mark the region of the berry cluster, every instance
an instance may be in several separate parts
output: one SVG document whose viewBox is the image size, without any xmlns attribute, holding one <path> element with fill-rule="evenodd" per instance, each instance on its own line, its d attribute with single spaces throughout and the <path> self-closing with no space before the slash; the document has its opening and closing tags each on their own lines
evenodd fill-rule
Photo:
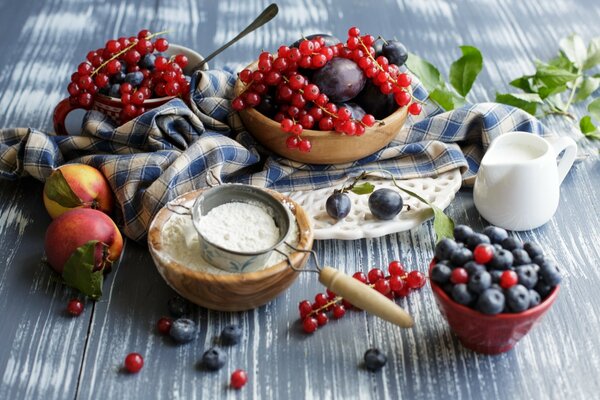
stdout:
<svg viewBox="0 0 600 400">
<path fill-rule="evenodd" d="M 107 41 L 104 48 L 100 48 L 87 54 L 87 60 L 79 64 L 77 71 L 71 75 L 71 81 L 67 88 L 70 95 L 70 100 L 73 105 L 86 109 L 90 109 L 93 103 L 93 97 L 97 92 L 112 97 L 119 98 L 124 107 L 120 116 L 123 121 L 129 120 L 145 112 L 143 105 L 146 99 L 182 95 L 189 91 L 189 77 L 183 73 L 183 69 L 188 63 L 187 57 L 181 53 L 169 59 L 160 53 L 167 50 L 169 46 L 167 39 L 163 38 L 152 40 L 163 32 L 153 34 L 145 29 L 140 31 L 136 37 L 112 39 Z"/>
<path fill-rule="evenodd" d="M 492 315 L 503 312 L 518 313 L 538 305 L 561 281 L 561 276 L 556 262 L 551 258 L 544 256 L 542 248 L 537 244 L 529 242 L 524 243 L 513 237 L 509 237 L 506 230 L 489 225 L 482 233 L 476 233 L 469 226 L 459 225 L 454 230 L 455 240 L 443 239 L 436 245 L 435 252 L 436 265 L 431 270 L 431 280 L 437 284 L 457 303 L 473 308 L 483 313 Z"/>
<path fill-rule="evenodd" d="M 371 79 L 383 93 L 394 94 L 398 106 L 407 106 L 413 99 L 408 89 L 412 80 L 407 74 L 401 73 L 399 67 L 383 56 L 374 57 L 375 53 L 373 46 L 376 40 L 372 35 L 360 36 L 359 29 L 354 27 L 349 30 L 347 42 L 328 44 L 322 36 L 315 36 L 299 41 L 297 47 L 281 45 L 276 54 L 262 52 L 259 57 L 256 70 L 244 69 L 239 74 L 239 80 L 246 85 L 242 93 L 232 101 L 232 108 L 237 111 L 250 107 L 256 108 L 261 111 L 268 108 L 267 114 L 280 124 L 281 130 L 288 135 L 286 142 L 288 148 L 308 152 L 313 148 L 311 142 L 302 136 L 303 129 L 317 129 L 323 131 L 334 131 L 352 136 L 364 134 L 367 127 L 372 127 L 377 121 L 373 115 L 355 111 L 349 104 L 337 104 L 330 99 L 341 99 L 336 88 L 331 89 L 317 84 L 319 80 L 315 77 L 315 83 L 311 83 L 309 76 L 316 70 L 324 70 L 326 65 L 335 63 L 342 58 L 350 61 L 360 76 L 352 75 L 339 68 L 332 73 L 342 79 L 347 79 L 349 83 L 343 86 L 356 86 L 357 92 L 341 101 L 346 101 L 357 95 L 364 85 L 366 77 Z M 421 107 L 417 102 L 409 106 L 409 113 L 416 114 L 421 113 Z"/>
<path fill-rule="evenodd" d="M 357 272 L 353 274 L 353 278 L 373 288 L 390 299 L 407 297 L 411 291 L 422 288 L 426 282 L 426 278 L 420 271 L 414 270 L 407 273 L 403 265 L 398 261 L 392 261 L 388 267 L 388 277 L 381 269 L 375 268 L 370 270 L 366 276 L 363 272 Z M 303 328 L 306 333 L 313 333 L 319 326 L 323 326 L 327 324 L 330 319 L 326 312 L 331 312 L 331 316 L 335 319 L 340 319 L 345 315 L 346 311 L 353 308 L 352 304 L 329 290 L 324 293 L 318 293 L 313 303 L 305 299 L 299 303 L 299 313 L 303 323 Z"/>
</svg>

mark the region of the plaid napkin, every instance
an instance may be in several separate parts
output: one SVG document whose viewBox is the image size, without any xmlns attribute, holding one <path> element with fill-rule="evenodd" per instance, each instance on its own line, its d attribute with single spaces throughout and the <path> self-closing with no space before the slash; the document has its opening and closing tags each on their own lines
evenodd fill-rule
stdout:
<svg viewBox="0 0 600 400">
<path fill-rule="evenodd" d="M 143 241 L 153 216 L 169 201 L 186 192 L 206 186 L 209 171 L 224 182 L 240 182 L 283 191 L 303 190 L 333 186 L 366 169 L 386 169 L 400 179 L 432 176 L 459 168 L 466 185 L 472 185 L 482 156 L 492 139 L 504 132 L 517 130 L 543 134 L 543 125 L 532 116 L 518 109 L 494 103 L 475 104 L 445 113 L 430 103 L 426 106 L 423 115 L 416 119 L 411 117 L 396 139 L 387 147 L 372 155 L 355 162 L 341 165 L 311 165 L 298 163 L 267 153 L 244 128 L 237 114 L 231 111 L 230 103 L 236 76 L 228 71 L 207 71 L 193 76 L 191 109 L 179 99 L 175 99 L 121 126 L 117 126 L 110 118 L 96 111 L 86 113 L 81 136 L 57 136 L 26 128 L 0 129 L 0 178 L 9 179 L 31 176 L 42 181 L 51 173 L 52 169 L 65 163 L 85 163 L 98 168 L 107 178 L 116 196 L 120 209 L 119 222 L 128 238 Z M 424 100 L 428 95 L 416 78 L 412 84 L 415 97 Z"/>
</svg>

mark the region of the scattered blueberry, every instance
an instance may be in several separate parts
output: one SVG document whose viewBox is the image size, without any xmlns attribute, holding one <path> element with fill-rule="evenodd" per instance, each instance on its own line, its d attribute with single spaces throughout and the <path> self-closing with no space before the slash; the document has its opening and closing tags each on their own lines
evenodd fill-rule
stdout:
<svg viewBox="0 0 600 400">
<path fill-rule="evenodd" d="M 538 275 L 535 269 L 533 264 L 526 265 L 521 265 L 514 269 L 517 274 L 518 278 L 518 282 L 524 286 L 528 289 L 532 289 L 537 283 L 538 279 Z"/>
<path fill-rule="evenodd" d="M 467 238 L 473 234 L 475 232 L 469 226 L 465 225 L 458 225 L 454 228 L 454 232 L 453 230 L 455 240 L 459 242 L 466 242 Z"/>
<path fill-rule="evenodd" d="M 543 261 L 540 265 L 539 275 L 543 278 L 544 282 L 551 286 L 557 286 L 561 281 L 561 276 L 559 268 L 556 262 L 552 258 L 545 257 Z"/>
<path fill-rule="evenodd" d="M 496 252 L 493 257 L 489 264 L 492 269 L 503 270 L 509 269 L 512 265 L 514 260 L 512 253 L 508 250 L 503 249 Z"/>
<path fill-rule="evenodd" d="M 448 238 L 444 238 L 438 242 L 435 248 L 435 256 L 437 260 L 449 260 L 452 254 L 458 247 L 457 243 L 453 240 Z"/>
<path fill-rule="evenodd" d="M 347 194 L 337 192 L 328 197 L 326 201 L 326 211 L 328 215 L 337 220 L 340 220 L 344 218 L 350 213 L 351 209 L 351 200 Z"/>
<path fill-rule="evenodd" d="M 135 87 L 139 86 L 142 82 L 144 78 L 144 76 L 141 72 L 137 71 L 135 72 L 131 72 L 126 74 L 124 81 L 131 84 L 131 85 Z"/>
<path fill-rule="evenodd" d="M 530 242 L 526 242 L 523 247 L 524 249 L 529 255 L 532 259 L 538 256 L 543 256 L 543 251 L 540 245 Z"/>
<path fill-rule="evenodd" d="M 474 299 L 473 293 L 469 292 L 468 288 L 466 284 L 455 284 L 452 290 L 452 298 L 458 303 L 464 305 L 468 305 L 472 303 Z"/>
<path fill-rule="evenodd" d="M 184 318 L 180 318 L 173 321 L 169 332 L 170 336 L 178 343 L 187 343 L 195 339 L 196 335 L 196 326 L 195 322 L 189 319 Z"/>
<path fill-rule="evenodd" d="M 203 353 L 201 362 L 203 366 L 207 369 L 214 371 L 221 369 L 225 364 L 227 358 L 225 352 L 224 352 L 218 348 L 214 347 L 209 349 Z"/>
<path fill-rule="evenodd" d="M 120 98 L 121 97 L 120 90 L 120 85 L 118 84 L 114 84 L 110 86 L 110 88 L 108 94 L 111 97 L 116 97 Z"/>
<path fill-rule="evenodd" d="M 492 283 L 492 279 L 490 274 L 485 270 L 481 271 L 477 271 L 469 277 L 468 287 L 469 291 L 476 294 L 480 294 L 490 287 Z"/>
<path fill-rule="evenodd" d="M 452 254 L 450 260 L 453 265 L 457 267 L 463 266 L 467 263 L 473 259 L 473 254 L 468 248 L 464 247 L 458 247 Z"/>
<path fill-rule="evenodd" d="M 149 53 L 145 55 L 144 55 L 140 61 L 138 65 L 141 67 L 139 68 L 144 68 L 149 70 L 153 70 L 155 66 L 154 64 L 155 62 L 156 57 L 153 53 Z"/>
<path fill-rule="evenodd" d="M 529 291 L 524 285 L 518 284 L 513 286 L 506 290 L 506 302 L 510 311 L 516 313 L 524 311 L 529 308 L 530 300 Z"/>
<path fill-rule="evenodd" d="M 528 253 L 523 249 L 514 249 L 513 251 L 512 249 L 513 259 L 514 257 L 513 265 L 517 266 L 522 265 L 531 264 L 531 259 Z"/>
<path fill-rule="evenodd" d="M 364 359 L 365 367 L 370 371 L 374 372 L 379 370 L 385 365 L 387 361 L 387 357 L 379 349 L 373 348 L 366 351 L 364 355 Z"/>
<path fill-rule="evenodd" d="M 438 263 L 432 268 L 430 277 L 433 281 L 439 284 L 443 284 L 449 281 L 452 269 L 446 265 L 441 263 Z"/>
<path fill-rule="evenodd" d="M 506 230 L 495 226 L 488 226 L 483 230 L 483 234 L 489 237 L 491 243 L 496 244 L 501 244 L 504 239 L 508 238 L 508 234 Z"/>
<path fill-rule="evenodd" d="M 221 335 L 221 340 L 222 344 L 227 345 L 234 345 L 239 343 L 241 339 L 242 335 L 242 331 L 239 325 L 235 325 L 231 324 L 233 325 L 228 325 L 222 330 Z"/>
<path fill-rule="evenodd" d="M 522 242 L 518 239 L 514 237 L 507 237 L 507 238 L 503 240 L 501 244 L 504 249 L 511 251 L 518 248 L 523 248 L 523 246 Z"/>
<path fill-rule="evenodd" d="M 531 289 L 529 291 L 530 301 L 529 308 L 534 307 L 540 304 L 541 302 L 541 297 L 539 293 L 535 290 Z"/>
<path fill-rule="evenodd" d="M 496 288 L 492 287 L 492 288 L 485 290 L 479 297 L 477 301 L 476 308 L 479 311 L 485 314 L 493 315 L 502 312 L 505 306 L 505 297 L 502 291 Z"/>
<path fill-rule="evenodd" d="M 384 220 L 389 220 L 394 218 L 401 210 L 403 206 L 403 201 L 401 196 L 397 191 L 387 188 L 382 188 L 374 191 L 369 197 L 368 203 L 370 211 L 377 219 Z"/>
<path fill-rule="evenodd" d="M 490 243 L 490 238 L 487 236 L 483 234 L 479 233 L 475 233 L 471 235 L 470 235 L 467 240 L 466 245 L 470 250 L 472 250 L 478 245 L 484 243 Z"/>
<path fill-rule="evenodd" d="M 167 305 L 169 313 L 172 317 L 179 318 L 189 313 L 189 303 L 183 298 L 179 296 L 174 296 L 168 300 Z"/>
<path fill-rule="evenodd" d="M 474 261 L 469 261 L 463 265 L 463 268 L 468 272 L 469 276 L 470 276 L 479 271 L 486 271 L 486 270 L 485 266 Z"/>
</svg>

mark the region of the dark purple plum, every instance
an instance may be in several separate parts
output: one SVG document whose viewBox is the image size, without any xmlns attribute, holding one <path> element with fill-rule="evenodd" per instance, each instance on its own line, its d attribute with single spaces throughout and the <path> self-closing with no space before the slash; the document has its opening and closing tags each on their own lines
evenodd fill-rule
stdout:
<svg viewBox="0 0 600 400">
<path fill-rule="evenodd" d="M 394 218 L 401 210 L 403 206 L 403 201 L 401 196 L 397 191 L 386 188 L 382 188 L 374 191 L 370 196 L 368 201 L 368 205 L 371 212 L 377 219 L 384 220 L 389 220 Z"/>
<path fill-rule="evenodd" d="M 367 80 L 364 88 L 354 100 L 357 103 L 363 108 L 366 113 L 372 114 L 375 118 L 380 120 L 385 118 L 397 110 L 398 106 L 394 99 L 393 95 L 386 95 L 381 92 L 378 87 L 369 80 Z"/>
<path fill-rule="evenodd" d="M 259 105 L 255 107 L 256 110 L 267 117 L 272 118 L 277 112 L 277 106 L 274 98 L 270 95 L 265 95 L 262 99 Z"/>
<path fill-rule="evenodd" d="M 321 92 L 326 94 L 331 102 L 337 103 L 340 102 L 345 102 L 352 99 L 358 95 L 365 85 L 366 77 L 363 72 L 355 62 L 351 60 L 339 57 L 335 57 L 323 67 L 315 71 L 312 78 L 313 83 L 317 85 L 321 90 Z"/>
<path fill-rule="evenodd" d="M 384 43 L 382 49 L 382 54 L 387 58 L 389 62 L 395 64 L 400 67 L 405 63 L 408 57 L 408 53 L 406 47 L 400 42 L 396 40 L 388 40 L 387 43 Z"/>
<path fill-rule="evenodd" d="M 343 219 L 350 213 L 351 209 L 351 201 L 347 194 L 338 192 L 336 192 L 329 197 L 326 201 L 326 210 L 329 216 L 337 220 Z"/>
<path fill-rule="evenodd" d="M 297 40 L 292 44 L 288 47 L 298 47 L 301 41 L 305 39 L 309 39 L 310 40 L 314 39 L 318 37 L 322 37 L 324 41 L 326 46 L 330 46 L 335 45 L 342 42 L 338 39 L 338 38 L 329 34 L 322 33 L 318 33 L 316 34 L 312 34 Z"/>
</svg>

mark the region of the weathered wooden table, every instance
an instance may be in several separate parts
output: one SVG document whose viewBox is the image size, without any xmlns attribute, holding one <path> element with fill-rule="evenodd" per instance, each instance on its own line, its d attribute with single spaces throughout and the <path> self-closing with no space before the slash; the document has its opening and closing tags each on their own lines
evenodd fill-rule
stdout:
<svg viewBox="0 0 600 400">
<path fill-rule="evenodd" d="M 583 159 L 572 169 L 562 186 L 560 209 L 550 224 L 519 236 L 541 242 L 559 261 L 566 275 L 560 297 L 543 322 L 511 351 L 499 356 L 482 356 L 462 348 L 439 314 L 428 287 L 400 302 L 417 320 L 413 330 L 401 330 L 364 313 L 352 313 L 311 335 L 302 333 L 297 321 L 297 302 L 322 290 L 312 274 L 302 274 L 293 287 L 270 304 L 250 312 L 226 314 L 199 309 L 193 313 L 201 328 L 201 337 L 189 345 L 177 346 L 155 333 L 154 323 L 166 310 L 166 301 L 174 294 L 158 275 L 145 246 L 127 241 L 122 262 L 107 279 L 103 300 L 88 305 L 79 319 L 66 316 L 66 302 L 75 292 L 52 281 L 49 272 L 40 266 L 45 230 L 50 221 L 41 202 L 42 185 L 36 181 L 0 182 L 0 399 L 41 398 L 45 399 L 258 398 L 363 398 L 537 398 L 597 398 L 600 391 L 599 375 L 600 363 L 599 273 L 600 206 L 598 145 L 578 137 Z M 461 44 L 474 44 L 484 52 L 485 68 L 475 86 L 471 101 L 493 100 L 496 91 L 506 91 L 508 80 L 531 71 L 534 58 L 547 59 L 556 53 L 558 40 L 576 30 L 586 39 L 600 35 L 600 5 L 595 0 L 527 2 L 513 0 L 499 2 L 453 1 L 405 2 L 327 1 L 280 1 L 281 11 L 276 20 L 218 57 L 212 68 L 245 66 L 262 48 L 274 50 L 281 43 L 291 42 L 304 33 L 329 32 L 343 36 L 350 25 L 357 25 L 364 31 L 400 39 L 415 52 L 447 71 Z M 50 130 L 52 108 L 64 95 L 69 76 L 88 50 L 102 46 L 106 38 L 136 33 L 140 28 L 170 29 L 169 39 L 207 54 L 241 30 L 268 2 L 207 1 L 179 0 L 103 2 L 53 0 L 0 3 L 0 127 L 31 126 Z M 374 240 L 317 242 L 315 246 L 321 261 L 351 272 L 385 264 L 395 258 L 424 271 L 432 254 L 434 239 L 430 222 L 416 229 Z M 224 369 L 208 374 L 197 367 L 202 353 L 226 323 L 241 323 L 245 333 L 243 343 L 232 352 Z M 471 190 L 462 190 L 447 211 L 456 221 L 480 228 L 485 224 L 473 207 Z M 365 349 L 376 346 L 389 355 L 388 365 L 377 374 L 358 368 Z M 144 354 L 146 365 L 140 374 L 130 375 L 120 371 L 125 355 L 133 350 Z M 239 392 L 227 388 L 229 373 L 237 367 L 249 371 L 249 384 Z M 548 128 L 567 134 L 568 124 L 548 118 Z"/>
</svg>

